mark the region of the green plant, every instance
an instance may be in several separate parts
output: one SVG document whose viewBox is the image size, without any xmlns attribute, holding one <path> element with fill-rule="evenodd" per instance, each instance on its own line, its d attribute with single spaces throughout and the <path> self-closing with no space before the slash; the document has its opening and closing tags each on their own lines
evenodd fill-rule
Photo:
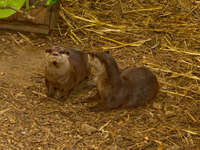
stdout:
<svg viewBox="0 0 200 150">
<path fill-rule="evenodd" d="M 24 5 L 25 1 L 26 0 L 0 0 L 0 18 L 5 18 L 15 13 L 16 13 L 16 11 L 12 9 L 5 9 L 7 7 L 11 7 L 16 9 L 17 10 L 18 10 Z M 3 9 L 1 9 L 2 7 Z"/>
<path fill-rule="evenodd" d="M 21 6 L 22 8 L 25 2 L 26 1 L 26 10 L 27 12 L 30 8 L 29 4 L 29 0 L 5 0 L 0 0 L 0 19 L 3 18 L 9 17 L 10 16 L 17 12 L 17 11 L 21 9 Z M 48 6 L 52 5 L 60 0 L 46 0 L 46 1 L 45 5 Z M 18 12 L 25 13 L 21 11 L 20 11 Z"/>
</svg>

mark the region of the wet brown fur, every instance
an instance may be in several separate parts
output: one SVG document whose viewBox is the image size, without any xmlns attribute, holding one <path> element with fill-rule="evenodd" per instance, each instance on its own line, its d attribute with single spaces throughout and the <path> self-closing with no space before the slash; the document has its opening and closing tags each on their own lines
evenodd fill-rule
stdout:
<svg viewBox="0 0 200 150">
<path fill-rule="evenodd" d="M 90 66 L 90 68 L 95 68 L 94 64 L 98 64 L 99 63 L 93 63 L 93 61 L 95 61 L 99 60 L 100 64 L 99 66 L 96 65 L 96 71 L 98 71 L 98 72 L 94 73 L 95 79 L 96 77 L 96 82 L 98 93 L 99 97 L 100 95 L 100 100 L 98 105 L 90 109 L 94 111 L 104 110 L 108 110 L 116 108 L 125 108 L 142 105 L 146 104 L 148 102 L 154 98 L 158 92 L 159 86 L 156 77 L 151 71 L 144 67 L 135 68 L 133 67 L 129 67 L 125 69 L 122 71 L 120 71 L 116 62 L 113 57 L 109 54 L 104 52 L 99 52 L 101 53 L 92 53 L 88 54 L 88 59 Z M 99 73 L 99 72 L 98 67 L 102 69 L 102 73 Z"/>
<path fill-rule="evenodd" d="M 88 76 L 89 72 L 88 62 L 87 55 L 80 51 L 70 48 L 66 48 L 59 46 L 53 46 L 46 50 L 47 57 L 46 55 L 46 57 L 45 76 L 45 81 L 47 89 L 47 95 L 50 97 L 55 97 L 57 92 L 57 94 L 59 99 L 66 100 L 68 97 L 71 91 L 75 87 Z M 65 57 L 60 57 L 63 56 Z"/>
</svg>

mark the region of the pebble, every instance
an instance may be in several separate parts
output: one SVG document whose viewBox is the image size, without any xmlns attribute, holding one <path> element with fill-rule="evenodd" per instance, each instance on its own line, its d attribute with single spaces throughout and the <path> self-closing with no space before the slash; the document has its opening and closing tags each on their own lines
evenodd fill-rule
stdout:
<svg viewBox="0 0 200 150">
<path fill-rule="evenodd" d="M 26 133 L 26 131 L 21 131 L 21 134 L 25 135 Z"/>
<path fill-rule="evenodd" d="M 175 115 L 173 111 L 166 111 L 165 114 L 166 115 L 169 117 L 174 116 Z"/>
<path fill-rule="evenodd" d="M 1 72 L 0 75 L 3 76 L 6 74 L 3 72 Z"/>
<path fill-rule="evenodd" d="M 160 109 L 158 110 L 162 109 L 162 107 L 160 103 L 158 103 L 154 102 L 153 105 L 153 107 L 156 109 Z"/>
<path fill-rule="evenodd" d="M 182 148 L 178 146 L 173 146 L 166 149 L 169 150 L 180 150 Z"/>
<path fill-rule="evenodd" d="M 98 128 L 96 128 L 85 123 L 81 125 L 81 127 L 82 131 L 88 134 L 89 135 L 90 135 L 98 130 L 96 129 Z"/>
</svg>

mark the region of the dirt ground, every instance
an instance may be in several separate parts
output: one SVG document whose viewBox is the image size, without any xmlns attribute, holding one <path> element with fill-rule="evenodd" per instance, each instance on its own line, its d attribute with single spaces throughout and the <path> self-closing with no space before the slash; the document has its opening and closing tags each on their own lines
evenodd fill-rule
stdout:
<svg viewBox="0 0 200 150">
<path fill-rule="evenodd" d="M 108 33 L 104 38 L 98 35 L 101 30 L 108 31 L 101 27 L 98 33 L 88 29 L 83 32 L 75 32 L 80 38 L 84 44 L 79 46 L 70 36 L 60 36 L 57 30 L 49 35 L 44 35 L 23 33 L 29 40 L 25 38 L 19 33 L 4 31 L 0 31 L 0 150 L 18 150 L 127 150 L 200 150 L 200 144 L 200 83 L 200 58 L 199 52 L 200 44 L 198 40 L 200 30 L 195 29 L 195 33 L 189 36 L 189 28 L 185 27 L 186 22 L 180 22 L 184 27 L 180 26 L 176 33 L 170 29 L 170 25 L 174 24 L 174 18 L 168 19 L 168 28 L 170 31 L 165 32 L 163 23 L 157 26 L 161 28 L 152 32 L 153 28 L 143 31 L 138 30 L 144 20 L 134 17 L 125 18 L 120 22 L 128 26 L 132 19 L 138 19 L 138 24 L 133 24 L 139 28 L 130 34 L 125 34 L 121 33 L 123 36 Z M 153 103 L 144 107 L 140 107 L 127 110 L 114 110 L 107 112 L 91 112 L 87 109 L 95 103 L 85 103 L 84 100 L 95 92 L 95 88 L 91 88 L 86 80 L 80 86 L 72 92 L 68 100 L 63 103 L 57 100 L 47 98 L 45 94 L 44 73 L 44 49 L 53 44 L 74 47 L 89 51 L 96 51 L 106 47 L 111 47 L 110 52 L 115 58 L 120 67 L 124 67 L 132 65 L 137 66 L 145 65 L 156 74 L 159 80 L 161 88 Z M 131 43 L 135 41 L 147 40 L 147 42 L 135 47 L 132 45 L 113 48 L 113 45 L 104 41 L 106 36 L 110 37 L 109 41 L 119 44 L 122 44 L 110 40 L 114 39 L 126 43 Z M 195 50 L 193 53 L 190 51 L 179 52 L 178 50 L 183 48 Z M 64 31 L 64 22 L 60 17 L 61 27 Z M 105 21 L 110 19 L 108 14 L 108 18 L 100 18 Z M 120 23 L 111 21 L 112 25 Z M 110 14 L 115 16 L 115 20 L 117 20 L 118 15 Z M 161 18 L 160 21 L 166 22 L 166 20 Z M 89 5 L 82 5 L 85 7 Z"/>
<path fill-rule="evenodd" d="M 188 142 L 188 146 L 194 146 L 198 145 L 200 139 L 199 134 L 187 132 L 183 133 L 181 131 L 194 126 L 200 126 L 199 121 L 195 122 L 188 117 L 186 113 L 199 113 L 199 106 L 191 104 L 188 100 L 187 105 L 182 105 L 180 101 L 176 101 L 175 97 L 171 95 L 167 96 L 160 93 L 155 100 L 155 104 L 129 110 L 115 110 L 108 112 L 102 112 L 96 113 L 88 111 L 87 108 L 94 104 L 86 103 L 81 103 L 91 92 L 86 83 L 82 83 L 81 88 L 72 93 L 70 97 L 64 104 L 56 100 L 50 100 L 45 97 L 44 73 L 44 51 L 49 42 L 47 37 L 34 35 L 35 39 L 32 39 L 33 45 L 27 42 L 16 33 L 1 32 L 0 37 L 1 42 L 0 47 L 0 111 L 1 118 L 0 125 L 0 149 L 61 149 L 65 150 L 72 149 L 149 149 L 155 149 L 164 147 L 168 147 L 172 149 L 178 149 L 186 144 L 182 139 L 182 135 L 191 138 L 196 135 L 192 145 Z M 183 113 L 177 121 L 177 113 Z M 173 128 L 179 123 L 182 128 Z M 19 42 L 20 46 L 15 43 L 14 39 Z M 176 108 L 181 106 L 181 110 Z M 194 117 L 199 118 L 199 116 Z"/>
</svg>

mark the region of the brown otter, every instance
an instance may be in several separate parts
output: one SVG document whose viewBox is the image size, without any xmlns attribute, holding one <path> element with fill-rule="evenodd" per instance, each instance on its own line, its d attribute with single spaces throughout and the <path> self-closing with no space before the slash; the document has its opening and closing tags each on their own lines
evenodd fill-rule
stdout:
<svg viewBox="0 0 200 150">
<path fill-rule="evenodd" d="M 134 106 L 143 105 L 154 98 L 158 92 L 159 86 L 156 76 L 149 70 L 144 67 L 133 68 L 135 67 L 129 67 L 121 71 L 120 70 L 116 62 L 112 56 L 106 52 L 101 52 L 97 53 L 88 53 L 88 62 L 91 69 L 91 73 L 95 76 L 95 80 L 99 97 L 100 95 L 100 100 L 99 104 L 89 109 L 93 111 L 108 110 L 116 108 L 126 108 Z"/>
<path fill-rule="evenodd" d="M 59 99 L 63 99 L 63 100 L 67 99 L 68 96 L 71 90 L 87 77 L 89 73 L 88 59 L 87 54 L 84 53 L 80 51 L 70 48 L 65 48 L 61 46 L 52 46 L 46 50 L 46 56 L 45 77 L 45 81 L 47 89 L 47 96 L 52 97 L 53 97 L 57 94 Z"/>
</svg>

